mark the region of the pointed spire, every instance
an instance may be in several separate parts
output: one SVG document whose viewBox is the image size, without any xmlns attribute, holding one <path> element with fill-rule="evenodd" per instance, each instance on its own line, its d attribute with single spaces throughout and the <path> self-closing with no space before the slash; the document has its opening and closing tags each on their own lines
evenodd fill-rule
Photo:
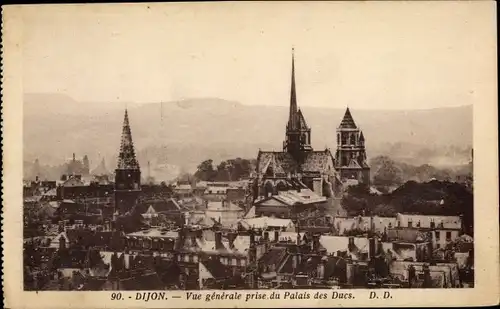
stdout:
<svg viewBox="0 0 500 309">
<path fill-rule="evenodd" d="M 118 169 L 139 169 L 139 165 L 135 155 L 134 145 L 133 144 L 130 126 L 129 123 L 128 112 L 126 108 L 125 111 L 121 141 L 121 145 L 120 150 L 118 161 Z"/>
<path fill-rule="evenodd" d="M 291 131 L 291 129 L 296 129 L 298 124 L 297 114 L 298 110 L 297 105 L 296 91 L 295 80 L 294 57 L 294 48 L 292 48 L 292 70 L 291 83 L 290 104 L 288 127 Z"/>
<path fill-rule="evenodd" d="M 345 114 L 341 122 L 340 127 L 341 128 L 348 128 L 353 129 L 357 128 L 352 116 L 348 107 L 347 108 Z"/>
</svg>

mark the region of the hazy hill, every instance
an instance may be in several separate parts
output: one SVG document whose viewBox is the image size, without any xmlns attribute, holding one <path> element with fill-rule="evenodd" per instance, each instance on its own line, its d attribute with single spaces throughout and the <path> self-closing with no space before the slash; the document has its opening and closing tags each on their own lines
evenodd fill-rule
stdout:
<svg viewBox="0 0 500 309">
<path fill-rule="evenodd" d="M 204 159 L 211 158 L 215 161 L 236 157 L 254 158 L 259 148 L 273 150 L 281 150 L 288 113 L 288 106 L 251 106 L 215 98 L 201 98 L 174 102 L 139 104 L 135 103 L 116 103 L 78 102 L 68 96 L 56 94 L 26 94 L 24 104 L 24 159 L 29 162 L 39 157 L 41 164 L 55 165 L 70 157 L 74 151 L 79 158 L 88 153 L 92 165 L 99 164 L 98 155 L 106 157 L 108 167 L 112 167 L 119 147 L 124 107 L 128 108 L 133 137 L 141 164 L 145 167 L 149 159 L 155 167 L 166 163 L 191 169 Z M 469 150 L 472 144 L 472 105 L 462 107 L 404 111 L 351 110 L 356 123 L 364 130 L 369 157 L 386 154 L 396 158 L 418 164 L 428 163 L 461 164 L 469 161 Z M 345 112 L 345 106 L 338 105 L 333 108 L 304 107 L 303 112 L 312 131 L 312 144 L 316 149 L 335 148 L 335 130 Z"/>
</svg>

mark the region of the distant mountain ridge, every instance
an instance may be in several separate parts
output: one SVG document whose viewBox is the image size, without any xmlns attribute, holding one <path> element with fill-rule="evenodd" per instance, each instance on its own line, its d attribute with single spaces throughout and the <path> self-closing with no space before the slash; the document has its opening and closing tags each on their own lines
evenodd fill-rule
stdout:
<svg viewBox="0 0 500 309">
<path fill-rule="evenodd" d="M 141 165 L 145 169 L 148 160 L 158 164 L 171 164 L 191 170 L 204 159 L 211 158 L 215 161 L 238 157 L 255 158 L 259 149 L 281 150 L 288 113 L 288 106 L 266 106 L 244 105 L 237 102 L 214 98 L 187 99 L 181 101 L 158 103 L 105 103 L 79 102 L 68 96 L 56 94 L 26 94 L 24 98 L 24 160 L 30 162 L 39 157 L 41 164 L 59 164 L 74 152 L 81 156 L 87 154 L 91 161 L 91 169 L 99 163 L 99 156 L 105 157 L 107 166 L 111 171 L 119 146 L 124 107 L 128 108 L 133 138 Z M 369 157 L 385 154 L 406 160 L 440 161 L 445 164 L 461 164 L 468 161 L 472 140 L 472 105 L 457 107 L 402 111 L 361 110 L 351 109 L 354 120 L 364 133 Z M 334 109 L 304 106 L 302 110 L 312 133 L 312 144 L 315 149 L 336 148 L 336 128 L 345 112 L 345 106 Z"/>
</svg>

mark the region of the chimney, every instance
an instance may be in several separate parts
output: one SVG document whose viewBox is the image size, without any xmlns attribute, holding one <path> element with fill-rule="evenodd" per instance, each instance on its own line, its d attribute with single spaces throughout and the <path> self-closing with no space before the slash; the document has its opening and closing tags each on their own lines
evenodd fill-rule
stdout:
<svg viewBox="0 0 500 309">
<path fill-rule="evenodd" d="M 59 250 L 63 250 L 66 249 L 66 240 L 62 234 L 61 237 L 59 239 Z"/>
<path fill-rule="evenodd" d="M 320 245 L 320 241 L 319 243 L 320 236 L 318 235 L 313 235 L 313 252 L 318 253 L 319 251 Z"/>
<path fill-rule="evenodd" d="M 193 232 L 191 232 L 191 245 L 194 246 L 195 246 L 196 242 L 197 243 L 196 239 L 197 240 L 196 234 L 193 230 Z"/>
<path fill-rule="evenodd" d="M 220 231 L 216 231 L 215 234 L 215 241 L 216 249 L 222 248 L 222 233 Z"/>
<path fill-rule="evenodd" d="M 353 250 L 355 246 L 354 242 L 354 238 L 353 236 L 349 236 L 348 249 L 349 252 L 353 251 Z"/>
<path fill-rule="evenodd" d="M 322 259 L 320 263 L 319 262 L 317 272 L 317 276 L 319 279 L 323 279 L 325 276 L 325 268 L 326 260 Z"/>
<path fill-rule="evenodd" d="M 275 242 L 279 242 L 279 230 L 275 230 L 274 233 L 274 240 Z"/>
<path fill-rule="evenodd" d="M 369 260 L 371 260 L 375 257 L 376 253 L 376 249 L 375 238 L 371 237 L 373 238 L 369 238 L 369 248 L 368 256 Z"/>
</svg>

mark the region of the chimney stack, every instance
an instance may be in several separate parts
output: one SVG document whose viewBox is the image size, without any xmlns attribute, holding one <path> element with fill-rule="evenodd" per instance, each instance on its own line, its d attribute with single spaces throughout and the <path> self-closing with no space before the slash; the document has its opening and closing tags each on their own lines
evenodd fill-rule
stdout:
<svg viewBox="0 0 500 309">
<path fill-rule="evenodd" d="M 319 243 L 320 236 L 318 235 L 313 235 L 313 251 L 314 253 L 318 253 L 320 248 L 320 241 Z"/>
<path fill-rule="evenodd" d="M 255 244 L 255 234 L 253 230 L 251 230 L 250 233 L 250 246 L 254 246 Z"/>
<path fill-rule="evenodd" d="M 349 236 L 349 245 L 347 247 L 349 250 L 350 253 L 353 249 L 354 247 L 354 236 Z"/>
<path fill-rule="evenodd" d="M 376 245 L 375 238 L 373 237 L 371 238 L 369 238 L 369 251 L 368 256 L 369 260 L 371 260 L 375 257 L 376 253 Z"/>
<path fill-rule="evenodd" d="M 220 231 L 216 231 L 215 234 L 215 241 L 216 249 L 222 248 L 223 244 L 222 246 L 222 233 Z"/>
<path fill-rule="evenodd" d="M 66 240 L 62 234 L 59 239 L 59 250 L 62 250 L 66 249 Z"/>
</svg>

